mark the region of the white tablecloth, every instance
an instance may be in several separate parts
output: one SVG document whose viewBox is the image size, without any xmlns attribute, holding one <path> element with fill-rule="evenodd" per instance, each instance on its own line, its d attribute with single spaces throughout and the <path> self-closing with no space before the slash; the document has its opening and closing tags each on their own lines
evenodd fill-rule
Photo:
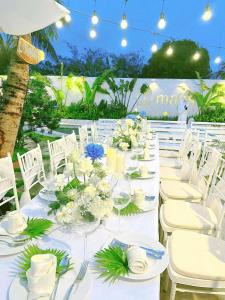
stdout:
<svg viewBox="0 0 225 300">
<path fill-rule="evenodd" d="M 160 292 L 160 279 L 159 277 L 143 282 L 136 282 L 120 281 L 114 284 L 105 283 L 102 279 L 98 279 L 96 274 L 93 273 L 93 284 L 87 300 L 158 300 Z M 155 210 L 129 217 L 121 217 L 122 221 L 122 226 L 125 226 L 127 234 L 135 234 L 144 235 L 150 240 L 154 239 L 158 241 L 158 209 Z M 47 243 L 51 247 L 57 246 L 61 242 L 65 247 L 69 246 L 72 255 L 74 259 L 78 258 L 83 259 L 83 241 L 79 235 L 66 233 L 56 229 L 50 236 L 45 238 L 43 242 Z M 14 276 L 15 261 L 16 255 L 14 256 L 4 257 L 0 257 L 0 299 L 3 300 L 8 299 L 7 295 L 10 284 Z M 156 159 L 150 162 L 145 162 L 151 169 L 156 171 L 156 175 L 154 179 L 144 180 L 131 180 L 132 188 L 140 187 L 149 195 L 155 195 L 158 202 L 159 186 L 159 167 L 158 144 L 155 149 Z M 87 248 L 88 256 L 90 257 L 113 235 L 102 226 L 95 232 L 88 237 Z M 25 206 L 22 210 L 27 216 L 47 217 L 48 208 L 46 203 L 37 196 L 33 199 L 29 205 Z M 118 221 L 116 217 L 112 217 L 109 221 L 109 223 Z"/>
</svg>

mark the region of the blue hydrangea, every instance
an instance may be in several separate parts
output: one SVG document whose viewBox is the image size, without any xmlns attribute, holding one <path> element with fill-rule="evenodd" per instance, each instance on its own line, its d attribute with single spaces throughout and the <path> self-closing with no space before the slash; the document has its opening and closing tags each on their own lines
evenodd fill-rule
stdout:
<svg viewBox="0 0 225 300">
<path fill-rule="evenodd" d="M 126 118 L 129 119 L 136 120 L 137 116 L 134 114 L 129 114 L 129 116 L 128 114 Z"/>
<path fill-rule="evenodd" d="M 147 115 L 145 111 L 140 111 L 140 113 L 139 113 L 142 118 L 145 118 Z"/>
<path fill-rule="evenodd" d="M 98 144 L 91 143 L 89 144 L 85 147 L 85 156 L 91 158 L 94 162 L 94 160 L 101 159 L 104 155 L 104 150 L 103 146 Z"/>
</svg>

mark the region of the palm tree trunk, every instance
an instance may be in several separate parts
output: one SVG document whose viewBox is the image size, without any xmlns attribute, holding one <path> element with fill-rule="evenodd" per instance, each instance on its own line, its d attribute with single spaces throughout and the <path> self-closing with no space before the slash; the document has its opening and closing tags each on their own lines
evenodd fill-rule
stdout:
<svg viewBox="0 0 225 300">
<path fill-rule="evenodd" d="M 18 57 L 15 50 L 12 55 L 8 72 L 6 85 L 3 92 L 3 100 L 5 104 L 3 109 L 0 113 L 0 158 L 5 156 L 8 152 L 9 153 L 13 154 L 15 144 L 19 127 L 23 109 L 24 101 L 27 91 L 29 76 L 29 65 Z M 31 43 L 31 35 L 27 35 L 22 37 Z"/>
</svg>

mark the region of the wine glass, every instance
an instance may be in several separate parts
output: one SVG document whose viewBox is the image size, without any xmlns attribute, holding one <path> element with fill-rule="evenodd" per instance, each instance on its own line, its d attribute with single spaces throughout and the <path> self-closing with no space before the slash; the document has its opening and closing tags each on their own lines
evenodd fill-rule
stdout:
<svg viewBox="0 0 225 300">
<path fill-rule="evenodd" d="M 128 206 L 131 200 L 131 190 L 130 181 L 129 179 L 122 176 L 117 179 L 117 182 L 115 186 L 114 184 L 114 188 L 112 191 L 112 195 L 114 206 L 118 211 L 118 232 L 122 231 L 121 230 L 121 210 Z"/>
<path fill-rule="evenodd" d="M 96 230 L 100 223 L 100 219 L 95 219 L 90 221 L 88 220 L 83 219 L 79 220 L 76 220 L 73 225 L 74 229 L 74 231 L 80 235 L 83 239 L 84 244 L 83 245 L 83 257 L 84 261 L 87 261 L 87 237 L 88 235 Z"/>
</svg>

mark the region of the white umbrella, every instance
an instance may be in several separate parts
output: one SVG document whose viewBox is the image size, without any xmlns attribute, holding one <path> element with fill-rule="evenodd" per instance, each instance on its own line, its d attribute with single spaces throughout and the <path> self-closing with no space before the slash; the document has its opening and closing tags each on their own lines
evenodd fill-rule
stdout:
<svg viewBox="0 0 225 300">
<path fill-rule="evenodd" d="M 65 7 L 59 4 L 53 0 L 0 0 L 0 32 L 2 32 L 13 35 L 25 35 L 44 28 L 66 16 L 66 15 L 70 13 Z"/>
</svg>

